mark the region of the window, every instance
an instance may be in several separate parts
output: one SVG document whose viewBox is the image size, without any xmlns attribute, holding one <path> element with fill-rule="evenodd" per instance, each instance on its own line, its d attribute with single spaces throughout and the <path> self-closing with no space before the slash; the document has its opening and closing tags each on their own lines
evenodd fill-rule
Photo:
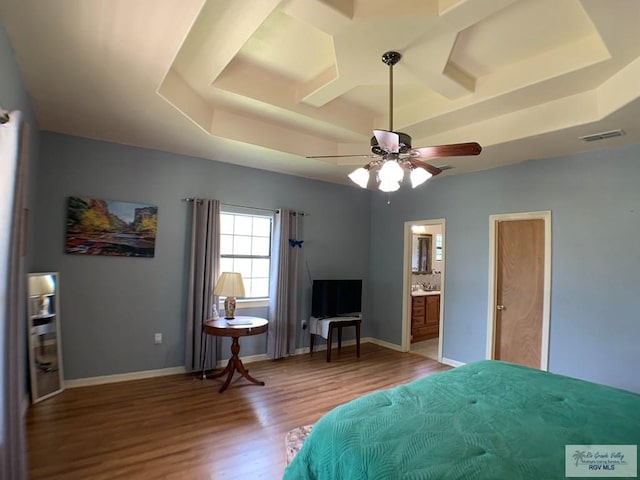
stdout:
<svg viewBox="0 0 640 480">
<path fill-rule="evenodd" d="M 436 238 L 435 245 L 436 249 L 435 254 L 435 261 L 442 261 L 442 234 L 436 234 Z"/>
<path fill-rule="evenodd" d="M 242 274 L 246 294 L 245 298 L 267 298 L 269 294 L 269 283 L 272 217 L 242 213 L 222 212 L 220 217 L 221 225 L 221 253 L 220 266 L 221 272 L 226 271 L 238 272 Z"/>
</svg>

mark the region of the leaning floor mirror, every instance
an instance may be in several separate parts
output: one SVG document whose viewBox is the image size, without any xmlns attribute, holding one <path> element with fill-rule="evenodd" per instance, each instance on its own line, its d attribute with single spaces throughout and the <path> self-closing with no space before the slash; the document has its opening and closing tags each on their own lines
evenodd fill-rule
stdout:
<svg viewBox="0 0 640 480">
<path fill-rule="evenodd" d="M 30 379 L 31 387 L 31 397 L 33 403 L 43 400 L 63 390 L 62 360 L 60 337 L 59 282 L 58 273 L 52 272 L 28 274 L 28 311 Z"/>
</svg>

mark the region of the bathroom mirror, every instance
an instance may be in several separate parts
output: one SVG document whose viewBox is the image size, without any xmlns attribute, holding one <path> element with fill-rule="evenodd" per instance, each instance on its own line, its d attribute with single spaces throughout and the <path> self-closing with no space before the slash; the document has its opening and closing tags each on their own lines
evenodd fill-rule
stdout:
<svg viewBox="0 0 640 480">
<path fill-rule="evenodd" d="M 412 234 L 412 272 L 420 274 L 428 274 L 432 272 L 432 234 Z"/>
<path fill-rule="evenodd" d="M 29 353 L 31 394 L 32 402 L 36 403 L 62 391 L 63 387 L 62 362 L 60 336 L 59 285 L 58 273 L 52 272 L 28 274 L 28 284 L 27 289 L 28 303 L 27 307 L 29 331 Z"/>
</svg>

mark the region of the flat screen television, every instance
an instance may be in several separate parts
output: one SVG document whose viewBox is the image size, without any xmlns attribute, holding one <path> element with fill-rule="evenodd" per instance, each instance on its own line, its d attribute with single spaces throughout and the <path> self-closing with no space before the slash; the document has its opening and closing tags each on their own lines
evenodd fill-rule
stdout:
<svg viewBox="0 0 640 480">
<path fill-rule="evenodd" d="M 322 318 L 344 316 L 358 316 L 361 314 L 362 280 L 314 280 L 312 290 L 312 309 L 311 316 L 318 318 Z"/>
</svg>

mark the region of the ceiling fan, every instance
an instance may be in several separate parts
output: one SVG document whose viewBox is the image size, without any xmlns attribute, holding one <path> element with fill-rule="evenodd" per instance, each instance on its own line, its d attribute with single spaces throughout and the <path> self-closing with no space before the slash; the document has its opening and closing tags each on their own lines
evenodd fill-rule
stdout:
<svg viewBox="0 0 640 480">
<path fill-rule="evenodd" d="M 373 130 L 374 135 L 371 139 L 371 151 L 373 155 L 333 155 L 311 156 L 306 158 L 324 158 L 361 157 L 374 159 L 362 167 L 349 174 L 349 178 L 363 188 L 367 187 L 369 179 L 369 171 L 378 168 L 379 189 L 385 192 L 391 192 L 399 189 L 405 170 L 410 171 L 410 177 L 413 189 L 430 178 L 442 172 L 440 168 L 420 160 L 428 158 L 479 155 L 482 149 L 478 143 L 473 142 L 413 148 L 411 138 L 407 133 L 393 131 L 393 66 L 402 58 L 401 54 L 395 51 L 388 51 L 382 55 L 382 62 L 389 66 L 390 94 L 389 130 Z"/>
</svg>

